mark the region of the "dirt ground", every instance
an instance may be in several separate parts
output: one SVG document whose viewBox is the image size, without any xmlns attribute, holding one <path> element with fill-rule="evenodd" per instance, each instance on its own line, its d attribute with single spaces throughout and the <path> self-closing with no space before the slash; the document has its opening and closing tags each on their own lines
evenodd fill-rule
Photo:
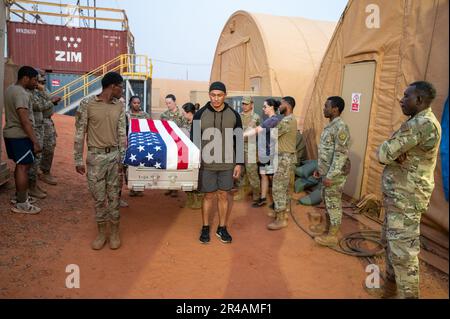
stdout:
<svg viewBox="0 0 450 319">
<path fill-rule="evenodd" d="M 48 197 L 38 203 L 43 212 L 34 216 L 23 216 L 11 213 L 9 199 L 13 191 L 12 183 L 0 188 L 0 298 L 371 298 L 362 287 L 367 275 L 365 260 L 343 255 L 328 249 L 319 247 L 290 220 L 289 228 L 275 232 L 267 231 L 265 227 L 269 220 L 266 214 L 268 208 L 250 208 L 250 200 L 235 203 L 230 220 L 229 230 L 233 237 L 233 244 L 224 245 L 213 235 L 209 245 L 200 245 L 198 238 L 201 225 L 201 212 L 181 208 L 186 197 L 182 193 L 177 200 L 164 196 L 162 191 L 146 191 L 144 197 L 128 198 L 128 191 L 124 189 L 124 197 L 131 207 L 121 209 L 121 234 L 123 246 L 115 252 L 106 247 L 100 251 L 91 250 L 90 243 L 96 235 L 93 202 L 88 191 L 85 177 L 76 174 L 72 158 L 74 118 L 56 115 L 55 120 L 58 133 L 58 139 L 53 171 L 59 182 L 57 186 L 42 185 L 48 192 Z M 422 263 L 421 272 L 421 293 L 423 298 L 449 298 L 448 277 Z M 66 289 L 66 265 L 77 264 L 80 270 L 80 289 Z M 306 225 L 306 212 L 311 209 L 293 204 L 293 214 Z M 361 226 L 346 220 L 343 232 L 355 231 Z M 216 230 L 217 214 L 211 228 Z"/>
</svg>

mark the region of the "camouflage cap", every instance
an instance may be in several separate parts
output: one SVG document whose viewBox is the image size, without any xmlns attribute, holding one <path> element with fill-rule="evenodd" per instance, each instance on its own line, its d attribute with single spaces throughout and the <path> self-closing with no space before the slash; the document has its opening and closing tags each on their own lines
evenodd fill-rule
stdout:
<svg viewBox="0 0 450 319">
<path fill-rule="evenodd" d="M 242 99 L 242 104 L 249 104 L 253 103 L 253 101 L 252 97 L 248 96 L 244 96 Z"/>
</svg>

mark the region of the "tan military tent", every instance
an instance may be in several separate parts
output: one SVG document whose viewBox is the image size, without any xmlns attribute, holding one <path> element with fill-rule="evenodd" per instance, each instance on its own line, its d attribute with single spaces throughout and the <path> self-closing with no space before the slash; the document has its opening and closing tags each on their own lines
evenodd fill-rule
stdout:
<svg viewBox="0 0 450 319">
<path fill-rule="evenodd" d="M 343 116 L 349 125 L 352 136 L 351 156 L 352 162 L 352 173 L 346 186 L 346 193 L 356 199 L 371 192 L 381 198 L 380 183 L 383 166 L 378 163 L 375 153 L 378 146 L 396 130 L 405 119 L 399 106 L 399 102 L 407 85 L 415 80 L 426 80 L 432 82 L 436 87 L 438 95 L 433 104 L 433 109 L 438 119 L 442 118 L 443 106 L 448 95 L 449 65 L 449 0 L 404 0 L 400 1 L 380 0 L 350 0 L 340 20 L 326 52 L 308 104 L 304 126 L 304 133 L 308 146 L 308 151 L 313 157 L 317 157 L 317 147 L 322 129 L 326 123 L 322 113 L 323 105 L 327 97 L 333 95 L 340 95 L 346 100 L 346 109 Z M 449 207 L 444 195 L 440 159 L 435 175 L 436 185 L 431 202 L 431 206 L 422 223 L 422 231 L 427 238 L 446 247 L 448 256 Z"/>
<path fill-rule="evenodd" d="M 336 23 L 293 17 L 285 17 L 251 13 L 243 11 L 237 11 L 231 16 L 223 29 L 217 44 L 211 75 L 211 81 L 219 80 L 224 82 L 230 91 L 252 91 L 262 96 L 281 96 L 290 95 L 296 98 L 298 106 L 295 113 L 299 118 L 305 97 L 310 90 L 312 82 L 335 27 Z"/>
</svg>

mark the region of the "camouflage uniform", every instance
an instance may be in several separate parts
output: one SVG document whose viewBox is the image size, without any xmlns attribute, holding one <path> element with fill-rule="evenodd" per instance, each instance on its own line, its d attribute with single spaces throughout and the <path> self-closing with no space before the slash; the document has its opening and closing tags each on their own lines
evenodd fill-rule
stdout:
<svg viewBox="0 0 450 319">
<path fill-rule="evenodd" d="M 126 116 L 127 120 L 134 119 L 150 119 L 150 115 L 146 112 L 145 111 L 141 111 L 137 113 L 134 113 L 130 111 L 128 111 L 127 113 L 126 111 Z"/>
<path fill-rule="evenodd" d="M 49 92 L 41 92 L 42 95 L 46 102 L 46 107 L 43 111 L 44 140 L 43 147 L 42 155 L 42 159 L 40 165 L 41 171 L 45 174 L 49 174 L 52 166 L 56 144 L 56 138 L 57 136 L 54 123 L 52 119 L 53 111 L 54 106 L 48 93 Z"/>
<path fill-rule="evenodd" d="M 120 198 L 119 194 L 122 183 L 122 177 L 119 173 L 119 164 L 123 162 L 126 149 L 126 120 L 124 107 L 122 109 L 119 120 L 117 124 L 118 136 L 117 145 L 111 145 L 110 152 L 106 153 L 104 149 L 97 149 L 89 147 L 86 160 L 87 170 L 87 177 L 89 189 L 95 201 L 96 219 L 98 223 L 106 222 L 110 220 L 115 222 L 120 219 L 119 208 L 119 204 Z M 76 127 L 74 147 L 74 155 L 75 165 L 79 166 L 83 165 L 83 147 L 89 124 L 89 104 L 97 97 L 93 96 L 82 100 L 76 114 Z M 113 103 L 120 103 L 117 99 Z"/>
<path fill-rule="evenodd" d="M 30 108 L 32 108 L 33 116 L 34 120 L 33 125 L 33 129 L 36 136 L 39 144 L 42 148 L 45 142 L 44 132 L 44 128 L 43 111 L 48 109 L 50 103 L 53 108 L 53 104 L 47 99 L 43 92 L 36 89 L 32 91 L 30 98 Z M 35 155 L 35 160 L 29 171 L 29 180 L 31 183 L 35 183 L 37 179 L 37 172 L 42 159 L 42 155 L 40 153 Z"/>
<path fill-rule="evenodd" d="M 340 117 L 337 117 L 326 126 L 321 135 L 320 143 L 318 153 L 318 169 L 321 177 L 332 181 L 331 187 L 322 187 L 322 197 L 325 203 L 326 209 L 332 226 L 340 226 L 342 217 L 342 193 L 350 168 L 350 162 L 348 155 L 350 140 L 350 133 L 348 127 Z"/>
<path fill-rule="evenodd" d="M 420 225 L 421 215 L 426 212 L 434 186 L 434 175 L 441 137 L 441 126 L 429 107 L 402 124 L 399 130 L 394 133 L 391 138 L 383 143 L 378 150 L 378 160 L 385 165 L 382 177 L 382 189 L 384 197 L 385 219 L 383 227 L 383 239 L 387 242 L 386 255 L 386 265 L 387 277 L 396 281 L 401 298 L 419 298 L 419 265 L 418 256 L 420 249 Z M 396 159 L 401 155 L 406 155 L 406 159 L 400 164 Z"/>
<path fill-rule="evenodd" d="M 188 121 L 187 120 L 182 114 L 178 108 L 177 108 L 175 112 L 171 112 L 170 110 L 167 110 L 160 115 L 160 119 L 163 120 L 176 122 L 177 126 L 181 128 L 186 126 Z"/>
<path fill-rule="evenodd" d="M 273 184 L 272 188 L 273 198 L 276 213 L 282 213 L 286 211 L 289 205 L 290 200 L 289 189 L 289 183 L 295 167 L 296 159 L 295 146 L 296 148 L 296 131 L 297 133 L 296 120 L 292 114 L 285 117 L 276 126 L 277 130 L 273 130 L 272 132 L 278 132 L 279 144 L 283 135 L 288 134 L 292 138 L 287 141 L 291 150 L 290 152 L 285 152 L 281 149 L 281 145 L 279 145 L 278 161 L 276 170 L 273 179 Z"/>
<path fill-rule="evenodd" d="M 149 119 L 151 118 L 149 114 L 147 112 L 143 111 L 137 112 L 139 113 L 134 113 L 130 110 L 126 112 L 126 131 L 128 135 L 129 125 L 129 123 L 131 119 Z"/>
<path fill-rule="evenodd" d="M 253 199 L 254 201 L 259 199 L 261 190 L 260 187 L 260 180 L 258 172 L 256 142 L 249 143 L 248 139 L 244 139 L 245 175 L 241 179 L 239 187 L 243 187 L 245 177 L 247 179 L 252 189 Z M 251 112 L 253 113 L 248 114 L 242 113 L 240 114 L 244 131 L 250 128 L 255 128 L 259 126 L 261 122 L 258 114 Z"/>
</svg>

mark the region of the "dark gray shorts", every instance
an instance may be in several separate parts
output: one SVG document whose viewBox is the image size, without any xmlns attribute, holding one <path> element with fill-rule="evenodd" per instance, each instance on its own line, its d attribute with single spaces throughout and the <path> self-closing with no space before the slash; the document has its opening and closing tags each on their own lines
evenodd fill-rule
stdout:
<svg viewBox="0 0 450 319">
<path fill-rule="evenodd" d="M 234 183 L 233 178 L 233 170 L 220 171 L 216 171 L 200 169 L 199 174 L 199 179 L 198 181 L 199 185 L 198 189 L 200 192 L 207 193 L 216 192 L 217 190 L 228 191 L 232 189 Z"/>
</svg>

